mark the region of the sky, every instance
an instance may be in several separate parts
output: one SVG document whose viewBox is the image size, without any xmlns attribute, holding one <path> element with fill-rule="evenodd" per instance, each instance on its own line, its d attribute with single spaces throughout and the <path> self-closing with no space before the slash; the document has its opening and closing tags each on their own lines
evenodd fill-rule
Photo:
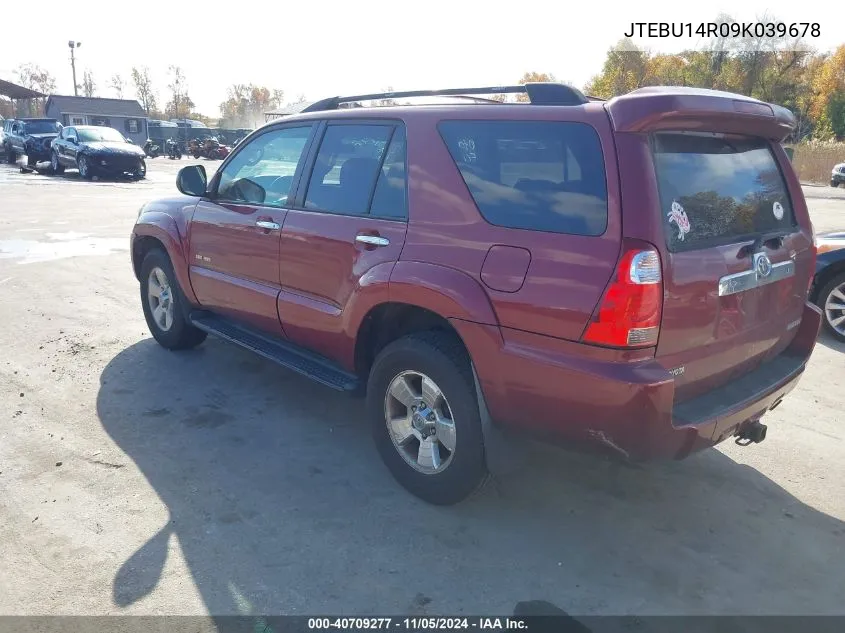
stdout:
<svg viewBox="0 0 845 633">
<path fill-rule="evenodd" d="M 127 84 L 125 96 L 135 96 L 129 80 L 131 66 L 148 66 L 162 105 L 166 99 L 169 64 L 181 65 L 187 79 L 189 93 L 201 113 L 217 117 L 229 84 L 250 82 L 284 90 L 288 102 L 303 94 L 309 99 L 382 91 L 389 86 L 402 90 L 513 84 L 527 71 L 547 72 L 580 88 L 601 69 L 608 49 L 630 30 L 632 22 L 698 23 L 713 21 L 722 12 L 751 23 L 767 12 L 782 22 L 818 22 L 822 36 L 805 40 L 812 47 L 826 52 L 845 42 L 845 22 L 831 0 L 759 0 L 696 2 L 660 1 L 649 2 L 520 0 L 516 2 L 463 0 L 412 2 L 376 0 L 305 0 L 290 2 L 257 0 L 201 2 L 143 0 L 139 3 L 92 0 L 78 0 L 74 3 L 40 0 L 35 7 L 16 12 L 19 27 L 3 27 L 0 78 L 15 81 L 14 69 L 21 63 L 33 62 L 54 74 L 58 94 L 74 94 L 68 43 L 72 39 L 83 44 L 76 52 L 78 84 L 85 69 L 93 72 L 98 96 L 116 96 L 106 85 L 113 74 L 120 73 Z M 707 41 L 697 38 L 634 38 L 634 42 L 658 53 L 703 47 Z"/>
</svg>

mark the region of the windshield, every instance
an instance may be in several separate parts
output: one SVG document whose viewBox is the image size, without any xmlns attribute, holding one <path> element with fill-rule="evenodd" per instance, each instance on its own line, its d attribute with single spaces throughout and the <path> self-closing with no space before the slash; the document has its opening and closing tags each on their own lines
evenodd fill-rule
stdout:
<svg viewBox="0 0 845 633">
<path fill-rule="evenodd" d="M 25 132 L 28 134 L 57 133 L 58 131 L 58 124 L 54 121 L 32 121 L 28 122 L 25 122 Z"/>
<path fill-rule="evenodd" d="M 103 127 L 101 128 L 77 128 L 78 136 L 79 140 L 83 142 L 95 142 L 100 141 L 125 143 L 126 139 L 117 131 L 112 128 Z"/>
</svg>

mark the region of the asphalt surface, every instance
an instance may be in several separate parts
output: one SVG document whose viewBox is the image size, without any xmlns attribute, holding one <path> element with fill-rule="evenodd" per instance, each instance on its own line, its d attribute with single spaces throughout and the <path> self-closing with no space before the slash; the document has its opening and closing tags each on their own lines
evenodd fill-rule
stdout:
<svg viewBox="0 0 845 633">
<path fill-rule="evenodd" d="M 632 467 L 543 447 L 518 447 L 530 456 L 516 472 L 495 479 L 480 495 L 455 508 L 432 508 L 401 490 L 380 462 L 364 425 L 361 403 L 320 387 L 232 345 L 211 339 L 195 351 L 174 354 L 161 349 L 147 332 L 128 255 L 128 236 L 141 203 L 173 192 L 178 161 L 151 160 L 145 182 L 82 182 L 73 172 L 57 177 L 18 173 L 12 166 L 0 165 L 0 538 L 0 614 L 399 614 L 509 614 L 520 601 L 545 601 L 573 614 L 845 614 L 845 442 L 845 348 L 822 336 L 799 388 L 768 418 L 767 442 L 747 449 L 728 443 L 682 462 Z M 845 190 L 806 187 L 816 231 L 845 229 Z"/>
</svg>

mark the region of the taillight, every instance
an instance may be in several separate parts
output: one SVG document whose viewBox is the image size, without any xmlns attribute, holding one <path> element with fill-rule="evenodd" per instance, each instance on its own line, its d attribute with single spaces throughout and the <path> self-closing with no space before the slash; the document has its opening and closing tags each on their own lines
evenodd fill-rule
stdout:
<svg viewBox="0 0 845 633">
<path fill-rule="evenodd" d="M 654 249 L 629 249 L 621 257 L 613 280 L 607 289 L 594 319 L 588 326 L 583 336 L 585 342 L 614 347 L 645 347 L 657 345 L 663 299 L 662 274 L 659 254 Z"/>
</svg>

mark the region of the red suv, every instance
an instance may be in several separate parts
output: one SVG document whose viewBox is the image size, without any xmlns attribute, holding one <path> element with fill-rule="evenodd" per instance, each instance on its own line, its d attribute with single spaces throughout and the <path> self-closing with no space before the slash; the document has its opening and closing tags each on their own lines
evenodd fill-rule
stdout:
<svg viewBox="0 0 845 633">
<path fill-rule="evenodd" d="M 157 342 L 170 349 L 193 348 L 211 332 L 337 390 L 366 392 L 367 412 L 380 454 L 399 483 L 429 503 L 454 504 L 477 488 L 486 475 L 485 439 L 498 427 L 524 430 L 566 444 L 604 449 L 628 459 L 681 458 L 732 436 L 745 443 L 764 440 L 766 428 L 758 420 L 795 387 L 815 344 L 821 313 L 806 301 L 816 257 L 810 219 L 800 185 L 780 142 L 793 129 L 794 116 L 783 108 L 734 94 L 684 88 L 644 88 L 604 102 L 559 83 L 332 98 L 313 104 L 302 113 L 262 126 L 239 144 L 209 182 L 201 165 L 182 168 L 177 184 L 182 196 L 145 204 L 132 233 L 131 255 L 146 319 Z M 368 99 L 460 95 L 447 104 L 353 108 Z M 527 92 L 529 103 L 501 103 L 477 94 Z"/>
</svg>

